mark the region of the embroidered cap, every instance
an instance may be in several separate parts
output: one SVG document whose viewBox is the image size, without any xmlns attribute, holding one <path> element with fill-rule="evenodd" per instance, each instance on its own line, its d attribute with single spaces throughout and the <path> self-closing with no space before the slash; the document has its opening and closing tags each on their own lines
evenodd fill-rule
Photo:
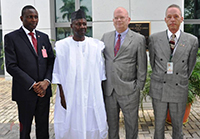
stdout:
<svg viewBox="0 0 200 139">
<path fill-rule="evenodd" d="M 71 22 L 72 22 L 77 19 L 82 19 L 82 18 L 86 19 L 85 12 L 80 9 L 76 11 L 71 14 Z"/>
</svg>

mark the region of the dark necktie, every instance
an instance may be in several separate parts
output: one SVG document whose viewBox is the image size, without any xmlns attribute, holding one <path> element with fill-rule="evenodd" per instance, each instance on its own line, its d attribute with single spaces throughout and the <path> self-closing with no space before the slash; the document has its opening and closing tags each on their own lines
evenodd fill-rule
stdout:
<svg viewBox="0 0 200 139">
<path fill-rule="evenodd" d="M 37 41 L 35 37 L 33 32 L 29 32 L 31 33 L 28 33 L 31 37 L 33 45 L 35 49 L 35 50 L 37 54 Z"/>
<path fill-rule="evenodd" d="M 118 34 L 118 39 L 115 46 L 114 50 L 114 54 L 116 57 L 118 50 L 119 52 L 121 40 L 120 36 L 121 38 L 121 34 Z"/>
</svg>

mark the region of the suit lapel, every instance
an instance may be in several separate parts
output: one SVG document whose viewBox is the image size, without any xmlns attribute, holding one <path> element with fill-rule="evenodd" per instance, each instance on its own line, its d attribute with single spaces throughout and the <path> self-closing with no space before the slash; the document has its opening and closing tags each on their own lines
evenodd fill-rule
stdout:
<svg viewBox="0 0 200 139">
<path fill-rule="evenodd" d="M 42 45 L 41 44 L 41 37 L 39 32 L 37 30 L 36 32 L 37 44 L 38 56 L 42 55 L 41 54 Z"/>
<path fill-rule="evenodd" d="M 130 29 L 127 33 L 123 43 L 120 48 L 115 58 L 117 58 L 129 45 L 132 40 L 133 39 L 131 39 L 133 35 L 132 36 Z M 113 50 L 114 50 L 114 49 L 113 48 Z"/>
<path fill-rule="evenodd" d="M 19 33 L 22 39 L 24 40 L 28 47 L 32 52 L 36 57 L 38 55 L 36 54 L 34 49 L 30 41 L 29 40 L 29 39 L 26 34 L 22 28 L 20 28 L 19 31 Z"/>
<path fill-rule="evenodd" d="M 164 31 L 159 38 L 161 38 L 157 41 L 159 41 L 159 46 L 160 48 L 167 60 L 169 60 L 171 54 L 170 45 L 169 47 L 169 42 L 166 31 Z"/>
<path fill-rule="evenodd" d="M 178 42 L 176 47 L 177 47 L 174 54 L 172 58 L 172 61 L 175 63 L 179 60 L 184 53 L 187 47 L 186 40 L 186 36 L 185 38 L 184 33 L 181 33 L 180 38 Z"/>
<path fill-rule="evenodd" d="M 115 58 L 114 53 L 115 39 L 115 31 L 114 31 L 110 34 L 111 35 L 107 37 L 109 37 L 111 41 L 108 42 L 108 46 L 110 46 L 108 52 L 109 50 L 109 54 L 110 53 L 112 58 L 114 59 Z"/>
</svg>

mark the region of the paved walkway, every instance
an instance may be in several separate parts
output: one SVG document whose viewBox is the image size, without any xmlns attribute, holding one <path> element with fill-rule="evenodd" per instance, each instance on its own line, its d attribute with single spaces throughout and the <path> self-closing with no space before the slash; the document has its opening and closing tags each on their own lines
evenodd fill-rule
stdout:
<svg viewBox="0 0 200 139">
<path fill-rule="evenodd" d="M 0 78 L 0 139 L 18 139 L 19 137 L 19 125 L 17 113 L 17 107 L 15 102 L 11 101 L 11 81 L 7 81 L 2 78 Z M 141 139 L 151 139 L 153 138 L 154 126 L 154 117 L 151 102 L 149 101 L 145 103 L 144 109 L 145 109 L 143 114 L 141 110 L 139 112 L 139 134 L 138 138 Z M 196 101 L 192 106 L 191 113 L 190 112 L 189 122 L 184 125 L 183 127 L 184 135 L 184 139 L 200 139 L 200 101 Z M 51 98 L 50 117 L 50 139 L 55 139 L 54 131 L 53 127 L 54 119 L 53 121 L 54 109 L 55 95 Z M 171 125 L 170 125 L 166 123 L 165 130 L 165 135 L 166 139 L 172 139 L 171 134 L 171 129 L 172 129 Z M 120 120 L 120 139 L 125 139 L 124 122 L 122 117 Z M 33 123 L 31 135 L 31 139 L 35 139 L 35 132 L 34 121 Z"/>
</svg>

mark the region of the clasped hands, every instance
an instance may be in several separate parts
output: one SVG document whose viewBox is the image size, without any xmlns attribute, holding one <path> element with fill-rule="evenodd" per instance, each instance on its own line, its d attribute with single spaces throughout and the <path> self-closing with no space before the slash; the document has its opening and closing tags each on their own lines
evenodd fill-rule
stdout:
<svg viewBox="0 0 200 139">
<path fill-rule="evenodd" d="M 42 81 L 40 81 L 34 84 L 33 87 L 34 91 L 36 92 L 39 97 L 44 97 L 46 94 L 46 90 L 49 84 L 50 83 L 46 80 Z"/>
</svg>

